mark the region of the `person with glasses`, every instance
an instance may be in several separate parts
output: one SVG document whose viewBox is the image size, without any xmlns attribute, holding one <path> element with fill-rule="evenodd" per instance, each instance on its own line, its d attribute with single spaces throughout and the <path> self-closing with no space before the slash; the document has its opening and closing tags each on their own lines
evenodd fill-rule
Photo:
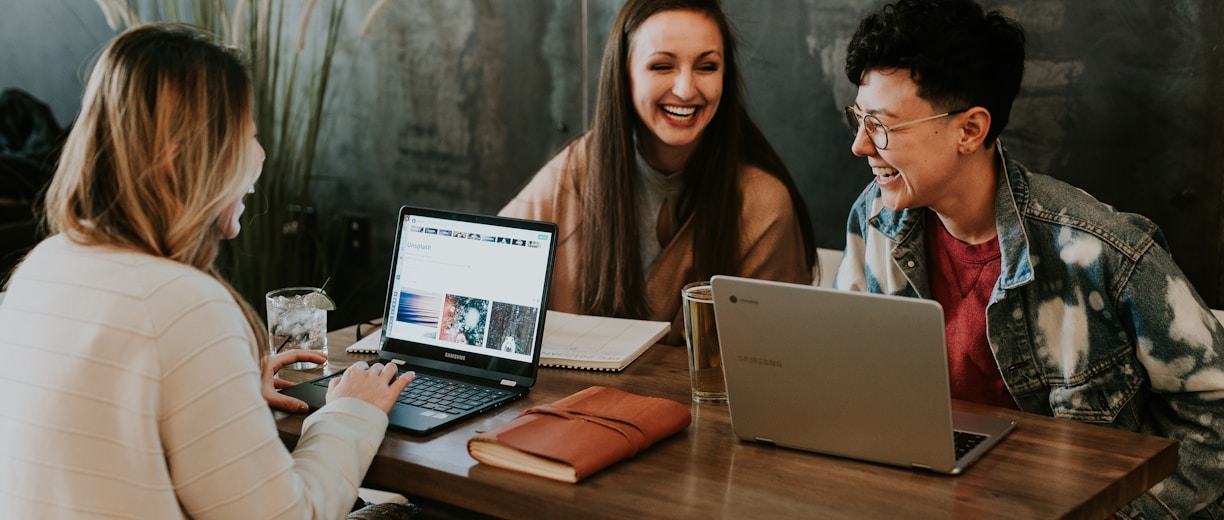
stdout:
<svg viewBox="0 0 1224 520">
<path fill-rule="evenodd" d="M 834 282 L 835 288 L 934 299 L 944 308 L 951 392 L 955 398 L 1167 437 L 1179 441 L 1179 461 L 1175 473 L 1116 513 L 1117 518 L 1220 518 L 1224 511 L 1224 330 L 1173 260 L 1158 226 L 1143 216 L 1118 211 L 1065 182 L 1029 171 L 1006 152 L 999 140 L 1022 82 L 1026 39 L 1020 24 L 971 0 L 899 0 L 864 18 L 849 44 L 845 72 L 858 91 L 853 105 L 844 111 L 854 136 L 850 151 L 866 160 L 873 178 L 852 207 L 847 222 L 846 250 Z"/>
</svg>

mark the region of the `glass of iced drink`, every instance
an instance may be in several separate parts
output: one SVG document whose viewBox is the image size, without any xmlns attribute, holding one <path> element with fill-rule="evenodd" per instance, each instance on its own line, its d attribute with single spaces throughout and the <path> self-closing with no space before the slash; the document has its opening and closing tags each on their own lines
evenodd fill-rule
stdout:
<svg viewBox="0 0 1224 520">
<path fill-rule="evenodd" d="M 305 287 L 290 287 L 271 291 L 266 294 L 267 321 L 270 337 L 271 355 L 290 349 L 304 349 L 327 353 L 327 311 L 335 309 L 334 303 L 321 288 Z M 319 364 L 307 362 L 287 364 L 285 368 L 296 370 L 316 368 Z"/>
</svg>

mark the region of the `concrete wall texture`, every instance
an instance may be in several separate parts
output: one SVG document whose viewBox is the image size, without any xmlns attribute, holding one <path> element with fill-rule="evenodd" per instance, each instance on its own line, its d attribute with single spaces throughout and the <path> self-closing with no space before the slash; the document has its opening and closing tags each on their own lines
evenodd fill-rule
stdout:
<svg viewBox="0 0 1224 520">
<path fill-rule="evenodd" d="M 363 38 L 357 28 L 375 0 L 349 0 L 317 167 L 321 179 L 314 190 L 322 226 L 340 241 L 354 218 L 370 224 L 362 260 L 346 265 L 362 274 L 348 282 L 358 306 L 381 307 L 397 207 L 408 204 L 495 213 L 559 147 L 587 127 L 604 39 L 622 0 L 395 0 Z M 1025 25 L 1029 40 L 1027 76 L 1003 140 L 1011 155 L 1034 170 L 1067 180 L 1117 208 L 1146 215 L 1163 227 L 1175 257 L 1209 304 L 1221 307 L 1221 203 L 1224 187 L 1222 79 L 1224 4 L 1211 0 L 1128 0 L 1105 2 L 1062 0 L 986 0 L 986 7 L 1004 9 Z M 861 16 L 878 4 L 861 0 L 723 0 L 738 35 L 751 113 L 787 162 L 816 221 L 820 246 L 842 248 L 846 209 L 870 179 L 865 162 L 849 153 L 851 138 L 840 111 L 856 94 L 843 72 L 845 47 Z M 49 103 L 65 126 L 76 116 L 84 74 L 96 50 L 113 34 L 93 0 L 0 0 L 0 88 L 20 87 Z"/>
</svg>

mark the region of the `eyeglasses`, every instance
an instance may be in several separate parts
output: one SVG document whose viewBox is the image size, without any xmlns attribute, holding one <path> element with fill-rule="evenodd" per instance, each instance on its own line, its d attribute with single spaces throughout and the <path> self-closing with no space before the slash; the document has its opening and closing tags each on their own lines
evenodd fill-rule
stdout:
<svg viewBox="0 0 1224 520">
<path fill-rule="evenodd" d="M 888 133 L 908 126 L 949 116 L 967 111 L 968 109 L 955 110 L 919 119 L 892 125 L 885 125 L 874 115 L 862 113 L 857 107 L 847 106 L 844 111 L 853 134 L 857 136 L 860 126 L 864 127 L 868 136 L 876 148 L 882 150 L 888 147 Z"/>
</svg>

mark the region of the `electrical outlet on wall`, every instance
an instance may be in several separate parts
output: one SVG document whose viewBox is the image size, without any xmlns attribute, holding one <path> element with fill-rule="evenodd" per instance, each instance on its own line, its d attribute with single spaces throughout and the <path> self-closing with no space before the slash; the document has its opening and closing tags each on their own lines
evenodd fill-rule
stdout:
<svg viewBox="0 0 1224 520">
<path fill-rule="evenodd" d="M 369 216 L 364 214 L 348 214 L 343 216 L 344 222 L 342 253 L 343 263 L 348 268 L 359 268 L 368 267 L 371 262 L 371 250 L 372 246 L 371 225 Z"/>
</svg>

